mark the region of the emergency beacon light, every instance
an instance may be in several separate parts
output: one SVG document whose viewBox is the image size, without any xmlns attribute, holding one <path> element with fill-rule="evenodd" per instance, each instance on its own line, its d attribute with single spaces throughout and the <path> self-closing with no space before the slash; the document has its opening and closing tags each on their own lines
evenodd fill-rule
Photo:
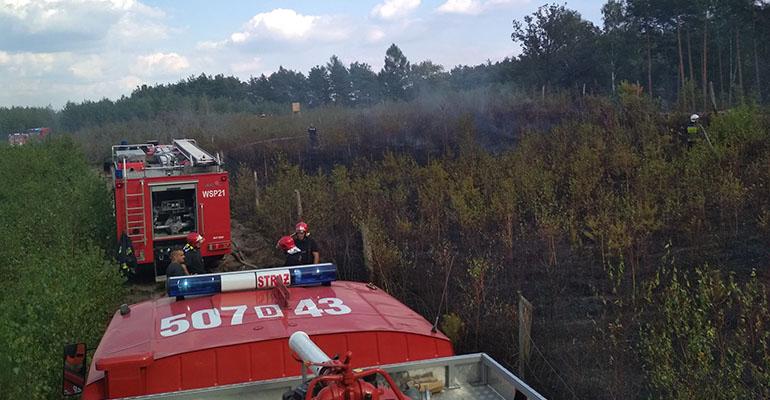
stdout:
<svg viewBox="0 0 770 400">
<path fill-rule="evenodd" d="M 167 280 L 167 293 L 169 297 L 182 296 L 203 295 L 234 291 L 272 288 L 281 283 L 286 286 L 307 286 L 323 284 L 328 284 L 337 279 L 337 267 L 331 263 L 324 263 L 290 267 L 283 267 L 245 271 L 172 277 Z"/>
</svg>

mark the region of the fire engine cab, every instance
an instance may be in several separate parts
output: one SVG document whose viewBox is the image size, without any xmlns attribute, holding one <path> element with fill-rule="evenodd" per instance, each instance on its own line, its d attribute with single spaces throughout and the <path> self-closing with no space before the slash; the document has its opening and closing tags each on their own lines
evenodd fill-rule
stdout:
<svg viewBox="0 0 770 400">
<path fill-rule="evenodd" d="M 160 145 L 156 142 L 117 145 L 112 147 L 112 162 L 110 168 L 113 179 L 117 235 L 120 245 L 119 261 L 133 274 L 140 268 L 153 268 L 156 281 L 164 281 L 171 248 L 184 246 L 187 233 L 197 232 L 205 238 L 200 252 L 207 265 L 213 265 L 231 251 L 229 189 L 228 175 L 219 156 L 215 157 L 201 148 L 191 139 L 175 139 L 172 144 Z"/>
<path fill-rule="evenodd" d="M 537 392 L 483 353 L 455 356 L 450 340 L 421 316 L 372 284 L 336 280 L 337 270 L 333 264 L 308 265 L 211 274 L 171 277 L 166 282 L 168 296 L 130 306 L 123 305 L 115 314 L 94 354 L 88 375 L 72 380 L 65 376 L 65 393 L 81 393 L 84 400 L 132 397 L 153 399 L 281 399 L 333 400 L 422 399 L 434 395 L 438 399 L 469 399 L 544 400 Z"/>
</svg>

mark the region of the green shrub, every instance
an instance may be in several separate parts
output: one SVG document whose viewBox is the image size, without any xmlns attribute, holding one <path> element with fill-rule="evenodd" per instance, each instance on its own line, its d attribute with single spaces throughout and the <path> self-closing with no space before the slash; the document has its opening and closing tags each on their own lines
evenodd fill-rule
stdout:
<svg viewBox="0 0 770 400">
<path fill-rule="evenodd" d="M 766 368 L 770 359 L 770 334 L 766 325 L 770 315 L 765 288 L 754 273 L 746 284 L 738 284 L 731 275 L 725 277 L 718 269 L 706 268 L 696 270 L 693 278 L 676 270 L 652 284 L 649 298 L 651 311 L 659 317 L 644 326 L 642 330 L 641 353 L 652 389 L 658 394 L 657 398 L 678 399 L 757 399 L 770 397 L 770 374 Z"/>
<path fill-rule="evenodd" d="M 0 251 L 0 273 L 6 283 L 0 298 L 0 346 L 4 350 L 0 355 L 0 383 L 5 398 L 58 398 L 61 388 L 62 345 L 84 340 L 92 350 L 100 339 L 110 315 L 116 308 L 124 292 L 116 266 L 105 257 L 105 249 L 110 248 L 114 229 L 108 186 L 85 162 L 83 155 L 70 139 L 58 139 L 19 147 L 0 146 L 0 222 L 0 237 L 4 238 Z"/>
</svg>

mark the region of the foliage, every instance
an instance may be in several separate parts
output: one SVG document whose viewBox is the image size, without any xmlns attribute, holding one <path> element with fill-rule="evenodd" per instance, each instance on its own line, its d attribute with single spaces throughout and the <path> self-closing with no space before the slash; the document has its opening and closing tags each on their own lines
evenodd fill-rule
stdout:
<svg viewBox="0 0 770 400">
<path fill-rule="evenodd" d="M 446 314 L 442 317 L 441 330 L 455 345 L 459 344 L 462 337 L 463 331 L 465 329 L 463 321 L 461 317 L 454 313 Z"/>
<path fill-rule="evenodd" d="M 308 74 L 307 84 L 308 88 L 306 100 L 310 107 L 315 107 L 328 104 L 331 98 L 329 77 L 329 73 L 325 66 L 318 66 L 311 68 Z"/>
<path fill-rule="evenodd" d="M 605 371 L 610 361 L 617 374 L 586 383 L 580 374 L 538 375 L 540 389 L 556 398 L 567 393 L 560 390 L 564 378 L 584 393 L 595 393 L 608 381 L 618 397 L 640 397 L 646 388 L 663 389 L 635 363 L 640 326 L 656 317 L 637 312 L 648 283 L 660 270 L 655 256 L 671 242 L 683 269 L 717 258 L 731 260 L 724 266 L 742 279 L 749 253 L 765 254 L 756 238 L 766 233 L 765 214 L 753 212 L 770 208 L 765 184 L 770 177 L 767 121 L 749 107 L 732 110 L 703 123 L 714 141 L 715 151 L 702 141 L 690 148 L 679 140 L 680 132 L 635 85 L 625 84 L 617 99 L 592 98 L 543 104 L 543 114 L 530 114 L 520 100 L 502 100 L 491 113 L 518 112 L 541 124 L 560 111 L 564 116 L 543 133 L 530 129 L 510 148 L 485 145 L 486 116 L 461 96 L 458 105 L 474 112 L 454 115 L 446 112 L 451 103 L 426 105 L 416 102 L 409 111 L 390 104 L 390 115 L 375 107 L 367 113 L 367 129 L 381 136 L 368 135 L 340 110 L 332 110 L 321 132 L 329 146 L 321 153 L 321 164 L 311 168 L 286 149 L 278 159 L 267 158 L 268 168 L 260 182 L 263 198 L 256 212 L 255 225 L 264 237 L 277 237 L 297 220 L 294 190 L 301 191 L 304 214 L 323 250 L 322 258 L 339 264 L 344 278 L 370 279 L 432 320 L 439 313 L 456 315 L 459 321 L 452 320 L 458 351 L 488 350 L 501 359 L 511 361 L 516 325 L 512 318 L 519 290 L 538 307 L 534 338 L 546 354 L 565 354 L 564 358 L 594 362 L 593 367 Z M 378 140 L 396 144 L 394 132 L 428 126 L 427 131 L 445 131 L 446 148 L 411 146 L 407 152 L 382 151 L 371 144 Z M 595 348 L 587 349 L 562 344 L 566 335 L 571 341 L 596 337 Z M 364 225 L 373 260 L 365 272 L 362 239 Z M 569 328 L 584 321 L 587 311 L 596 324 Z M 333 126 L 351 126 L 352 133 L 335 133 Z M 563 360 L 558 368 L 575 369 L 575 365 Z M 411 111 L 417 106 L 420 118 L 411 118 Z M 609 348 L 612 361 L 601 359 Z M 491 106 L 474 97 L 480 108 Z M 612 337 L 600 335 L 609 326 Z M 745 132 L 728 138 L 728 131 Z M 414 134 L 414 144 L 425 136 Z M 767 367 L 757 360 L 756 370 Z"/>
<path fill-rule="evenodd" d="M 326 66 L 326 68 L 329 72 L 329 86 L 331 101 L 333 104 L 342 105 L 350 105 L 352 102 L 352 84 L 350 75 L 348 70 L 342 63 L 337 56 L 332 56 Z"/>
<path fill-rule="evenodd" d="M 45 108 L 33 107 L 0 107 L 0 135 L 3 135 L 18 132 L 24 132 L 28 129 L 40 127 L 44 127 L 57 128 L 57 116 L 55 111 L 49 107 Z"/>
<path fill-rule="evenodd" d="M 377 102 L 381 97 L 379 82 L 376 73 L 372 70 L 370 65 L 365 63 L 353 62 L 348 69 L 350 77 L 352 89 L 351 94 L 351 100 L 353 104 L 369 106 Z"/>
<path fill-rule="evenodd" d="M 660 316 L 646 324 L 642 330 L 641 350 L 644 362 L 657 397 L 675 399 L 709 398 L 716 399 L 757 399 L 770 397 L 770 373 L 767 368 L 770 362 L 770 332 L 766 325 L 770 316 L 766 288 L 758 279 L 756 273 L 752 273 L 747 283 L 737 283 L 733 274 L 727 276 L 717 269 L 706 267 L 696 269 L 693 274 L 683 273 L 675 268 L 669 272 L 663 270 L 650 285 L 648 298 L 650 313 Z"/>
<path fill-rule="evenodd" d="M 0 237 L 4 238 L 0 251 L 0 271 L 5 283 L 0 302 L 0 346 L 4 349 L 0 356 L 0 385 L 6 398 L 54 398 L 61 389 L 62 350 L 65 343 L 85 341 L 92 350 L 98 342 L 111 313 L 117 308 L 123 292 L 117 266 L 106 260 L 105 250 L 112 248 L 113 224 L 108 188 L 104 181 L 83 161 L 83 155 L 72 140 L 60 138 L 18 147 L 0 146 L 0 181 L 7 183 L 0 188 Z"/>
<path fill-rule="evenodd" d="M 410 63 L 402 52 L 394 43 L 387 50 L 383 68 L 379 75 L 385 97 L 392 100 L 404 99 L 408 99 L 413 84 L 410 77 Z"/>
<path fill-rule="evenodd" d="M 254 178 L 255 172 L 245 164 L 240 164 L 232 176 L 233 189 L 231 192 L 231 210 L 233 217 L 239 220 L 246 221 L 250 220 L 254 216 L 256 205 L 256 191 Z"/>
<path fill-rule="evenodd" d="M 596 58 L 596 50 L 599 30 L 591 23 L 582 19 L 577 12 L 560 5 L 553 4 L 549 6 L 542 6 L 531 16 L 524 16 L 526 26 L 514 20 L 512 38 L 514 42 L 520 42 L 522 47 L 521 63 L 531 72 L 530 82 L 536 85 L 551 84 L 563 87 L 573 82 L 584 83 L 601 77 L 598 69 L 601 65 Z"/>
</svg>

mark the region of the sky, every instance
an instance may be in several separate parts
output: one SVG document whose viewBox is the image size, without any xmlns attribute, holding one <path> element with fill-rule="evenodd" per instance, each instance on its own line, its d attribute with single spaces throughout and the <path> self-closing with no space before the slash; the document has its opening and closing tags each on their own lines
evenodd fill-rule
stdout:
<svg viewBox="0 0 770 400">
<path fill-rule="evenodd" d="M 377 72 L 382 68 L 386 49 L 394 42 L 412 63 L 429 60 L 448 69 L 458 65 L 475 65 L 518 55 L 521 49 L 511 41 L 512 22 L 536 11 L 547 0 L 307 0 L 303 1 L 255 0 L 247 1 L 171 0 L 0 0 L 0 107 L 21 106 L 49 106 L 59 110 L 69 101 L 79 103 L 85 100 L 116 99 L 143 84 L 151 85 L 173 82 L 201 74 L 235 76 L 243 80 L 263 74 L 268 75 L 282 67 L 306 74 L 313 66 L 326 64 L 332 55 L 338 56 L 343 63 L 366 62 Z M 601 26 L 601 7 L 607 0 L 566 1 L 567 7 L 578 11 L 586 19 Z"/>
</svg>

